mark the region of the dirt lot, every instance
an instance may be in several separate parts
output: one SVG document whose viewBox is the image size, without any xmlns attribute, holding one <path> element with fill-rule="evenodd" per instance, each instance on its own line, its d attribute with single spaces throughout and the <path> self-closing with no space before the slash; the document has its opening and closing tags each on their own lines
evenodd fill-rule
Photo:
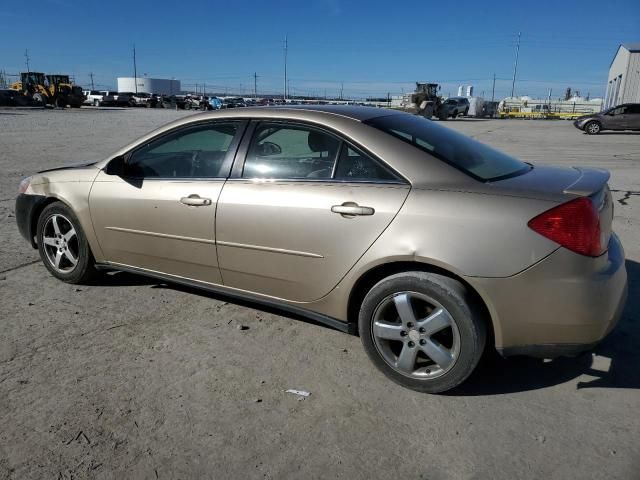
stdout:
<svg viewBox="0 0 640 480">
<path fill-rule="evenodd" d="M 591 165 L 611 169 L 616 206 L 615 227 L 626 249 L 631 286 L 629 301 L 620 325 L 593 354 L 552 361 L 488 357 L 464 387 L 450 395 L 423 396 L 390 383 L 368 362 L 358 339 L 308 322 L 128 274 L 109 275 L 100 285 L 76 287 L 53 279 L 17 232 L 13 210 L 18 180 L 38 169 L 103 157 L 117 147 L 185 112 L 137 110 L 84 109 L 77 111 L 0 111 L 0 236 L 0 478 L 101 478 L 171 479 L 204 478 L 310 478 L 537 479 L 640 479 L 640 152 L 640 132 L 585 136 L 567 122 L 500 120 L 447 122 L 449 126 L 532 162 Z M 313 392 L 305 401 L 283 391 L 295 387 Z"/>
</svg>

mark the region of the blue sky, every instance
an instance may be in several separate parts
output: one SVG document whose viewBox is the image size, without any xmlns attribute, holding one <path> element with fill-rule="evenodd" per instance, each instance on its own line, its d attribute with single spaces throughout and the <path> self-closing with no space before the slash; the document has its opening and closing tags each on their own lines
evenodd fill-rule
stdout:
<svg viewBox="0 0 640 480">
<path fill-rule="evenodd" d="M 545 96 L 551 87 L 555 98 L 569 86 L 591 96 L 603 96 L 609 65 L 619 43 L 640 41 L 640 0 L 498 1 L 354 1 L 340 0 L 276 1 L 238 0 L 234 2 L 157 0 L 132 2 L 114 1 L 35 0 L 29 3 L 4 1 L 0 6 L 0 68 L 11 74 L 25 69 L 24 51 L 28 48 L 32 70 L 73 74 L 79 84 L 87 85 L 92 71 L 98 88 L 114 87 L 118 76 L 133 76 L 131 53 L 134 42 L 137 50 L 138 75 L 180 79 L 184 87 L 206 83 L 211 90 L 248 93 L 253 90 L 253 73 L 258 72 L 258 92 L 283 92 L 283 39 L 288 36 L 288 70 L 292 94 L 338 95 L 343 82 L 344 97 L 384 96 L 413 90 L 415 80 L 442 83 L 442 93 L 456 94 L 457 84 L 474 84 L 477 95 L 491 96 L 492 75 L 497 74 L 496 97 L 503 97 L 510 92 L 517 32 L 522 32 L 516 95 Z"/>
</svg>

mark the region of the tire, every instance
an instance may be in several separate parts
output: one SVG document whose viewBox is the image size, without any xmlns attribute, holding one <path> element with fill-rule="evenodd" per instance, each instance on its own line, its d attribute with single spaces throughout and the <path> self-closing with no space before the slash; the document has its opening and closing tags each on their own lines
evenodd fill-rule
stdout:
<svg viewBox="0 0 640 480">
<path fill-rule="evenodd" d="M 46 106 L 47 102 L 45 97 L 40 93 L 35 93 L 32 98 L 38 105 L 43 107 Z"/>
<path fill-rule="evenodd" d="M 65 108 L 67 104 L 66 100 L 61 97 L 58 97 L 55 103 L 57 107 L 63 109 Z"/>
<path fill-rule="evenodd" d="M 452 115 L 453 120 L 454 119 L 457 118 L 458 114 L 457 110 L 456 112 L 455 110 Z"/>
<path fill-rule="evenodd" d="M 184 109 L 187 110 L 191 110 L 192 108 L 192 107 L 191 103 L 187 102 L 184 105 Z"/>
<path fill-rule="evenodd" d="M 596 121 L 590 121 L 584 127 L 584 131 L 588 134 L 590 135 L 594 135 L 599 134 L 602 128 L 600 123 Z"/>
<path fill-rule="evenodd" d="M 79 221 L 71 209 L 61 202 L 54 202 L 45 207 L 38 219 L 37 226 L 37 243 L 40 256 L 45 266 L 53 276 L 65 282 L 75 284 L 87 283 L 96 276 L 95 262 L 86 238 Z M 69 235 L 72 228 L 75 234 Z M 77 263 L 71 262 L 74 257 Z M 57 241 L 57 245 L 51 243 Z M 56 259 L 59 263 L 55 265 Z"/>
<path fill-rule="evenodd" d="M 474 307 L 466 288 L 458 281 L 441 275 L 423 272 L 405 272 L 388 277 L 377 283 L 366 295 L 361 306 L 358 323 L 361 340 L 367 354 L 376 367 L 390 379 L 406 388 L 425 393 L 438 393 L 447 391 L 461 384 L 475 368 L 483 353 L 486 339 L 486 324 Z"/>
</svg>

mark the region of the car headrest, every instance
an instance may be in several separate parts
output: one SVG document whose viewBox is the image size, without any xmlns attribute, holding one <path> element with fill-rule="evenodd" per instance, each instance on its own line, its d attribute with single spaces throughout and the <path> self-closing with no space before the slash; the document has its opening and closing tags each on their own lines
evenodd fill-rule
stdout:
<svg viewBox="0 0 640 480">
<path fill-rule="evenodd" d="M 323 133 L 315 131 L 310 131 L 308 135 L 308 144 L 310 149 L 314 152 L 323 152 L 327 151 L 331 153 L 335 152 L 338 147 L 338 141 L 335 139 Z"/>
</svg>

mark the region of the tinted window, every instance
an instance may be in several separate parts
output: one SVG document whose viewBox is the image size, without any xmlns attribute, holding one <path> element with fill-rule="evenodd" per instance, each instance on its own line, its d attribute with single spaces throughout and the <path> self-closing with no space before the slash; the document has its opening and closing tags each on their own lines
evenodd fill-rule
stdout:
<svg viewBox="0 0 640 480">
<path fill-rule="evenodd" d="M 522 162 L 459 133 L 418 116 L 402 114 L 375 118 L 364 122 L 394 136 L 438 158 L 473 177 L 482 181 L 489 181 L 524 173 L 529 170 L 530 166 Z"/>
<path fill-rule="evenodd" d="M 634 104 L 636 105 L 632 105 L 628 106 L 627 113 L 630 114 L 640 114 L 640 104 Z"/>
<path fill-rule="evenodd" d="M 340 141 L 334 137 L 324 132 L 311 127 L 273 123 L 260 123 L 257 127 L 251 142 L 245 163 L 243 174 L 243 178 L 271 178 L 294 179 L 304 178 L 327 179 L 331 178 L 335 161 L 340 145 Z"/>
<path fill-rule="evenodd" d="M 127 161 L 126 174 L 133 177 L 158 178 L 205 178 L 226 177 L 228 172 L 222 170 L 224 159 L 238 127 L 238 122 L 226 122 L 190 127 L 179 130 L 147 144 L 134 152 Z"/>
<path fill-rule="evenodd" d="M 346 144 L 343 144 L 335 172 L 334 178 L 338 180 L 371 181 L 399 181 L 398 177 L 370 157 L 354 149 Z"/>
</svg>

